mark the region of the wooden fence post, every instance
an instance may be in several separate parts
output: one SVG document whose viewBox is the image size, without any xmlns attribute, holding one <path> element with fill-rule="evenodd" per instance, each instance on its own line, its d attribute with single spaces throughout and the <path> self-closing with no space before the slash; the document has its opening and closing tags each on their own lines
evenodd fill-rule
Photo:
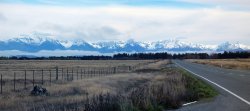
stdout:
<svg viewBox="0 0 250 111">
<path fill-rule="evenodd" d="M 101 69 L 101 68 L 98 68 L 98 74 L 100 77 Z"/>
<path fill-rule="evenodd" d="M 42 86 L 44 82 L 43 79 L 43 68 L 42 70 Z"/>
<path fill-rule="evenodd" d="M 87 72 L 87 77 L 90 77 L 90 69 L 88 67 Z"/>
<path fill-rule="evenodd" d="M 107 73 L 112 74 L 114 73 L 114 67 L 110 67 L 108 68 L 109 72 Z"/>
<path fill-rule="evenodd" d="M 34 81 L 35 83 L 34 78 L 34 69 L 33 71 L 33 79 L 32 84 L 33 82 L 33 88 L 34 86 Z"/>
<path fill-rule="evenodd" d="M 24 80 L 25 90 L 26 88 L 26 69 L 25 71 L 25 82 Z"/>
<path fill-rule="evenodd" d="M 95 69 L 94 68 L 90 71 L 92 71 L 91 77 L 93 77 L 93 76 L 95 72 L 94 73 Z"/>
<path fill-rule="evenodd" d="M 63 71 L 63 67 L 62 69 L 62 73 L 61 71 L 62 75 L 62 80 L 64 80 L 63 77 L 64 76 Z"/>
<path fill-rule="evenodd" d="M 73 69 L 72 67 L 72 80 L 74 80 Z"/>
<path fill-rule="evenodd" d="M 77 81 L 78 79 L 78 67 L 77 69 Z"/>
<path fill-rule="evenodd" d="M 103 68 L 100 68 L 99 71 L 99 78 L 103 72 Z"/>
<path fill-rule="evenodd" d="M 67 70 L 67 82 L 69 79 L 68 78 L 69 76 L 68 71 L 68 67 Z"/>
<path fill-rule="evenodd" d="M 116 67 L 114 67 L 114 70 L 113 72 L 115 75 L 116 71 Z"/>
<path fill-rule="evenodd" d="M 86 69 L 84 67 L 83 71 L 84 70 L 83 74 L 85 75 L 83 75 L 85 79 L 86 73 Z"/>
<path fill-rule="evenodd" d="M 101 70 L 101 68 L 98 68 L 98 76 L 100 76 Z"/>
<path fill-rule="evenodd" d="M 51 84 L 51 68 L 50 70 L 50 86 Z"/>
<path fill-rule="evenodd" d="M 56 80 L 58 80 L 58 66 L 56 66 Z"/>
<path fill-rule="evenodd" d="M 14 71 L 14 92 L 16 88 L 15 89 L 15 85 L 16 73 Z"/>
<path fill-rule="evenodd" d="M 110 67 L 107 67 L 104 74 L 111 73 Z"/>
<path fill-rule="evenodd" d="M 1 95 L 2 93 L 2 83 L 3 85 L 2 78 L 2 73 L 1 76 Z"/>
<path fill-rule="evenodd" d="M 92 71 L 89 67 L 88 71 L 89 69 L 89 75 L 87 76 L 91 77 Z"/>
<path fill-rule="evenodd" d="M 90 69 L 88 67 L 87 72 L 87 77 L 90 77 Z"/>
<path fill-rule="evenodd" d="M 82 67 L 81 69 L 81 81 L 82 79 Z"/>
</svg>

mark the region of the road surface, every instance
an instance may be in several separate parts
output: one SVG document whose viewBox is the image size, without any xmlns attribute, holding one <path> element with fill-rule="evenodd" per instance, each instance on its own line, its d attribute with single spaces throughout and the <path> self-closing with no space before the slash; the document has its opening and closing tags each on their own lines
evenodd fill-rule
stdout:
<svg viewBox="0 0 250 111">
<path fill-rule="evenodd" d="M 177 60 L 172 61 L 177 65 L 175 66 L 181 67 L 187 70 L 198 77 L 203 79 L 210 84 L 219 91 L 220 94 L 212 100 L 208 102 L 198 102 L 198 103 L 183 107 L 177 110 L 178 111 L 250 111 L 250 71 L 236 70 L 229 69 L 225 69 L 209 65 L 198 64 L 185 61 Z"/>
</svg>

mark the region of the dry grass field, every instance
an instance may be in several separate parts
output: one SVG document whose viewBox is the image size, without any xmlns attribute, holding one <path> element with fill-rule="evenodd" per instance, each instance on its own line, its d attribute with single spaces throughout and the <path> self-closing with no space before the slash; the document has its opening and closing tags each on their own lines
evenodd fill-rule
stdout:
<svg viewBox="0 0 250 111">
<path fill-rule="evenodd" d="M 250 59 L 208 59 L 204 60 L 198 59 L 194 59 L 190 60 L 187 60 L 195 63 L 203 64 L 207 64 L 212 65 L 219 67 L 231 69 L 237 69 L 250 70 Z"/>
<path fill-rule="evenodd" d="M 1 69 L 6 68 L 12 69 L 15 68 L 19 69 L 24 68 L 52 68 L 57 66 L 64 67 L 106 67 L 111 66 L 113 67 L 122 65 L 137 66 L 136 69 L 129 72 L 124 72 L 100 76 L 96 75 L 91 77 L 85 77 L 82 79 L 63 82 L 63 79 L 59 82 L 52 82 L 52 84 L 47 84 L 41 85 L 48 90 L 49 94 L 48 96 L 33 96 L 29 93 L 32 89 L 32 85 L 27 86 L 27 89 L 19 89 L 15 91 L 12 91 L 12 85 L 6 86 L 5 84 L 4 89 L 8 88 L 11 90 L 5 90 L 0 96 L 0 110 L 3 111 L 160 111 L 164 109 L 168 109 L 179 108 L 184 103 L 205 98 L 213 97 L 216 93 L 212 88 L 203 82 L 189 75 L 186 71 L 173 67 L 169 67 L 169 60 L 155 61 L 147 61 L 149 60 L 141 61 L 115 61 L 110 61 L 0 61 Z M 20 82 L 21 87 L 24 85 Z M 11 78 L 11 75 L 6 77 Z"/>
<path fill-rule="evenodd" d="M 137 61 L 131 60 L 0 60 L 0 69 L 30 69 L 34 68 L 35 69 L 39 68 L 43 68 L 45 69 L 59 67 L 63 68 L 67 68 L 86 67 L 109 67 L 125 65 L 129 65 L 133 66 L 134 65 L 141 64 L 149 62 L 153 62 L 155 60 L 135 60 Z"/>
<path fill-rule="evenodd" d="M 3 82 L 4 86 L 3 87 L 3 93 L 13 90 L 15 81 L 15 90 L 21 90 L 26 87 L 27 88 L 33 87 L 33 85 L 50 85 L 54 83 L 64 83 L 70 80 L 88 78 L 94 76 L 101 76 L 115 73 L 119 73 L 130 72 L 128 68 L 130 67 L 132 68 L 134 67 L 139 68 L 144 66 L 147 64 L 155 62 L 154 60 L 139 60 L 137 61 L 125 60 L 124 61 L 118 60 L 65 60 L 12 60 L 0 60 L 0 75 L 2 75 Z M 58 71 L 55 71 L 57 67 Z M 114 68 L 116 69 L 114 73 Z M 56 74 L 58 75 L 56 78 Z"/>
</svg>

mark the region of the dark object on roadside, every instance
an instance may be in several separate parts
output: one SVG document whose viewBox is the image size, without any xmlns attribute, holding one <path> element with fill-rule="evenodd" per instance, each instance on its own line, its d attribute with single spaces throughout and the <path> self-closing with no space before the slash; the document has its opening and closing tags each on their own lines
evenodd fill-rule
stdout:
<svg viewBox="0 0 250 111">
<path fill-rule="evenodd" d="M 31 91 L 31 95 L 38 96 L 48 96 L 49 94 L 46 88 L 41 87 L 43 86 L 36 86 L 38 85 L 34 86 L 33 90 Z"/>
</svg>

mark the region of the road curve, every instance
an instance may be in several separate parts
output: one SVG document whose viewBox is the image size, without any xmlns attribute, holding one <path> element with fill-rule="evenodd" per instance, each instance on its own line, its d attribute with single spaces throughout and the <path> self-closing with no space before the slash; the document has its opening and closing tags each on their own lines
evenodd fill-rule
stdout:
<svg viewBox="0 0 250 111">
<path fill-rule="evenodd" d="M 199 102 L 195 104 L 188 106 L 183 107 L 177 110 L 178 111 L 250 111 L 250 103 L 249 105 L 250 97 L 250 71 L 235 70 L 229 69 L 225 69 L 209 65 L 198 64 L 185 61 L 177 60 L 172 61 L 178 66 L 187 70 L 210 84 L 219 91 L 220 94 L 211 101 L 209 102 Z"/>
</svg>

